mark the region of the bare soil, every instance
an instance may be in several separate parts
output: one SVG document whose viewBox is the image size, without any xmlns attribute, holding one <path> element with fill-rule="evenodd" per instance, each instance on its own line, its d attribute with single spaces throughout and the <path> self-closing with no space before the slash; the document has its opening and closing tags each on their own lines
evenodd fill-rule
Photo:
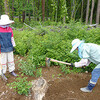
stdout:
<svg viewBox="0 0 100 100">
<path fill-rule="evenodd" d="M 42 99 L 45 100 L 100 100 L 100 78 L 98 81 L 96 85 L 93 90 L 93 92 L 89 93 L 84 93 L 80 91 L 80 88 L 86 86 L 87 86 L 88 82 L 91 77 L 91 73 L 73 73 L 65 75 L 65 74 L 60 71 L 62 70 L 59 70 L 59 66 L 52 66 L 49 68 L 44 67 L 42 71 L 42 76 L 48 83 L 49 87 L 46 93 L 44 98 Z M 3 82 L 3 81 L 0 76 L 0 100 L 33 100 L 32 97 L 32 95 L 27 96 L 23 95 L 20 95 L 12 89 L 11 89 L 6 85 L 8 84 L 15 81 L 16 78 L 10 75 L 11 74 L 7 71 L 6 75 L 8 79 L 8 83 Z M 20 76 L 18 77 L 22 77 L 20 71 L 17 69 L 19 69 L 18 64 L 17 62 L 16 67 L 16 68 L 15 72 Z M 34 80 L 36 78 L 24 75 L 24 77 L 28 77 L 28 81 Z M 15 57 L 15 62 L 19 60 L 18 56 Z"/>
</svg>

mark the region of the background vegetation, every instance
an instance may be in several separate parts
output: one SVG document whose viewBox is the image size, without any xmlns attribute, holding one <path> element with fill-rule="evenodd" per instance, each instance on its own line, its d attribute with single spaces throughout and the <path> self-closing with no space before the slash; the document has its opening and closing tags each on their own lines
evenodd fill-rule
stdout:
<svg viewBox="0 0 100 100">
<path fill-rule="evenodd" d="M 28 75 L 33 75 L 41 76 L 41 70 L 43 69 L 39 68 L 45 66 L 45 61 L 46 57 L 52 58 L 55 59 L 62 61 L 66 61 L 70 63 L 73 63 L 80 60 L 80 59 L 78 56 L 77 51 L 71 54 L 70 51 L 72 47 L 71 43 L 73 39 L 78 38 L 82 40 L 86 40 L 84 41 L 88 43 L 93 43 L 100 44 L 100 29 L 99 27 L 97 28 L 90 27 L 86 25 L 84 25 L 80 22 L 71 21 L 69 24 L 54 23 L 50 22 L 46 23 L 46 27 L 44 23 L 35 27 L 34 30 L 29 28 L 28 27 L 24 25 L 22 29 L 23 29 L 22 31 L 18 30 L 14 30 L 14 34 L 16 45 L 16 51 L 15 53 L 20 55 L 23 56 L 27 56 L 27 60 L 26 61 L 21 63 L 22 64 L 20 68 L 23 69 L 22 72 Z M 94 64 L 90 64 L 90 66 L 89 66 L 84 69 L 80 69 L 80 68 L 76 70 L 76 68 L 73 69 L 73 71 L 80 72 L 87 70 L 90 71 L 95 67 Z M 51 63 L 51 65 L 60 65 L 63 72 L 67 73 L 72 72 L 65 66 L 67 65 L 64 65 L 56 63 Z M 40 69 L 37 69 L 38 68 Z"/>
<path fill-rule="evenodd" d="M 19 22 L 28 22 L 26 21 L 30 22 L 26 24 L 29 24 L 32 20 L 37 21 L 43 21 L 48 20 L 52 21 L 59 22 L 59 21 L 65 23 L 73 19 L 74 20 L 78 21 L 81 20 L 82 22 L 86 22 L 86 24 L 98 23 L 96 24 L 98 24 L 100 20 L 99 21 L 100 15 L 100 0 L 1 0 L 0 5 L 0 15 L 4 14 L 8 14 L 11 18 L 12 19 L 18 18 Z"/>
</svg>

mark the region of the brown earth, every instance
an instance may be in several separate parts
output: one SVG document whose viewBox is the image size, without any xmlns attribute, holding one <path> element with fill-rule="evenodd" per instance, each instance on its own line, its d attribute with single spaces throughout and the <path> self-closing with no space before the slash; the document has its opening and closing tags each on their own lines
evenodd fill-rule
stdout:
<svg viewBox="0 0 100 100">
<path fill-rule="evenodd" d="M 42 73 L 42 77 L 44 77 L 48 83 L 49 87 L 45 96 L 43 99 L 44 100 L 100 100 L 100 78 L 98 81 L 94 89 L 93 88 L 93 92 L 89 93 L 84 93 L 80 91 L 80 88 L 86 86 L 90 78 L 91 74 L 89 73 L 73 73 L 65 75 L 60 71 L 58 66 L 51 66 L 49 69 L 45 67 L 44 69 L 43 67 Z M 22 95 L 17 94 L 14 90 L 9 88 L 7 85 L 9 83 L 14 82 L 16 78 L 10 75 L 8 71 L 6 74 L 6 75 L 9 80 L 8 79 L 8 83 L 3 82 L 1 78 L 0 79 L 0 100 L 34 100 L 32 99 L 31 99 L 31 95 L 28 96 Z M 20 76 L 18 77 L 22 77 L 18 67 L 18 62 L 16 65 L 16 69 L 15 72 Z M 34 77 L 30 77 L 25 75 L 24 77 L 28 77 L 28 81 L 36 79 Z M 19 59 L 17 55 L 15 58 L 15 62 L 20 59 L 20 57 Z"/>
</svg>

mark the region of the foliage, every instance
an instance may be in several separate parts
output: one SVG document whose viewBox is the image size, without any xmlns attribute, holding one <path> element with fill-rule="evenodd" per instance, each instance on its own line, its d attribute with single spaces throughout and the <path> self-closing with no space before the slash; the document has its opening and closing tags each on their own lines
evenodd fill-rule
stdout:
<svg viewBox="0 0 100 100">
<path fill-rule="evenodd" d="M 47 57 L 55 59 L 62 61 L 66 61 L 70 63 L 72 62 L 73 63 L 80 60 L 79 55 L 78 57 L 77 51 L 75 51 L 72 53 L 70 53 L 71 47 L 72 49 L 71 43 L 73 39 L 78 38 L 83 40 L 87 43 L 91 42 L 92 43 L 100 44 L 100 37 L 99 32 L 100 34 L 100 29 L 98 28 L 90 28 L 87 26 L 80 23 L 82 22 L 76 22 L 72 21 L 68 24 L 63 24 L 65 25 L 59 24 L 56 26 L 52 26 L 54 25 L 48 26 L 42 25 L 42 27 L 40 26 L 36 26 L 35 30 L 28 30 L 18 31 L 14 31 L 14 35 L 16 44 L 16 53 L 24 56 L 27 55 L 27 63 L 23 64 L 27 69 L 28 70 L 27 66 L 31 67 L 28 69 L 31 69 L 33 68 L 32 66 L 34 65 L 34 68 L 38 68 L 38 67 L 43 66 L 45 66 L 45 58 Z M 94 68 L 94 64 L 92 64 L 88 67 L 85 69 L 90 71 Z M 77 70 L 77 68 L 75 68 L 72 70 L 80 72 L 85 71 L 82 69 Z M 51 65 L 59 65 L 59 63 L 52 63 L 51 61 Z M 24 68 L 21 65 L 22 69 Z M 28 73 L 30 73 L 29 71 Z M 32 71 L 33 73 L 33 70 Z"/>
<path fill-rule="evenodd" d="M 38 77 L 42 76 L 42 68 L 38 68 L 36 71 L 36 77 Z"/>
<path fill-rule="evenodd" d="M 85 23 L 85 20 L 84 20 L 86 16 L 85 17 L 86 13 L 87 1 L 85 0 L 83 2 L 84 5 L 82 5 L 82 0 L 44 0 L 45 2 L 45 8 L 44 6 L 45 14 L 45 21 L 49 19 L 50 19 L 50 21 L 62 22 L 64 17 L 66 21 L 66 22 L 70 20 L 71 18 L 72 20 L 72 14 L 74 19 L 74 20 L 78 20 L 82 17 Z M 20 22 L 23 22 L 23 18 L 25 22 L 26 20 L 27 22 L 27 18 L 29 23 L 33 20 L 36 21 L 41 21 L 42 19 L 42 13 L 43 13 L 41 8 L 42 8 L 43 5 L 42 4 L 41 0 L 1 0 L 0 5 L 0 15 L 5 13 L 5 10 L 7 10 L 7 12 L 11 18 L 15 17 L 16 16 L 18 17 Z M 93 18 L 94 22 L 96 21 L 95 16 L 96 18 L 97 10 L 98 0 L 95 0 L 95 4 L 94 4 L 95 6 L 93 16 L 94 16 Z M 92 2 L 92 1 L 91 0 L 90 5 L 89 16 L 92 8 L 91 6 Z M 7 8 L 6 8 L 5 4 L 7 3 Z M 7 9 L 8 7 L 10 9 Z M 85 16 L 82 16 L 83 15 Z"/>
<path fill-rule="evenodd" d="M 8 86 L 14 89 L 16 89 L 14 90 L 18 92 L 18 94 L 22 95 L 23 94 L 27 96 L 28 96 L 29 92 L 29 90 L 31 87 L 32 86 L 30 82 L 27 81 L 27 77 L 22 78 L 20 77 L 16 78 L 16 81 L 13 82 L 9 84 L 8 85 Z"/>
<path fill-rule="evenodd" d="M 62 65 L 60 68 L 61 71 L 66 74 L 70 74 L 72 71 L 69 69 L 71 68 L 65 65 Z"/>
<path fill-rule="evenodd" d="M 22 72 L 24 74 L 35 77 L 39 77 L 42 76 L 42 68 L 36 68 L 36 67 L 29 58 L 28 61 L 22 61 L 24 60 L 20 61 L 19 68 L 20 72 Z M 21 69 L 21 70 L 20 71 L 20 69 Z"/>
</svg>

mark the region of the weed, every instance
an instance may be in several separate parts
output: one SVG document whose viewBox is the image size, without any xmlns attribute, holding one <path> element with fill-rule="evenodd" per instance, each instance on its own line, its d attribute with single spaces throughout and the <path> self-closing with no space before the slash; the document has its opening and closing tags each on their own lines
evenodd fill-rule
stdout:
<svg viewBox="0 0 100 100">
<path fill-rule="evenodd" d="M 19 69 L 23 74 L 21 75 L 26 74 L 27 75 L 35 77 L 36 76 L 36 77 L 39 77 L 42 76 L 42 68 L 36 68 L 36 66 L 32 62 L 30 62 L 30 60 L 29 61 L 21 61 L 19 65 L 20 67 L 19 67 L 20 69 Z M 21 69 L 21 70 L 20 70 Z"/>
<path fill-rule="evenodd" d="M 59 77 L 63 75 L 62 74 L 58 74 Z"/>
<path fill-rule="evenodd" d="M 9 87 L 15 89 L 13 90 L 17 91 L 18 94 L 22 95 L 23 94 L 27 96 L 28 96 L 29 90 L 30 89 L 32 85 L 30 84 L 31 83 L 26 80 L 28 78 L 26 77 L 23 78 L 19 77 L 15 79 L 17 80 L 12 83 L 8 84 Z"/>
<path fill-rule="evenodd" d="M 54 76 L 56 75 L 52 74 L 52 78 L 56 77 Z"/>
<path fill-rule="evenodd" d="M 38 68 L 36 71 L 36 77 L 41 77 L 42 75 L 42 68 Z"/>
</svg>

